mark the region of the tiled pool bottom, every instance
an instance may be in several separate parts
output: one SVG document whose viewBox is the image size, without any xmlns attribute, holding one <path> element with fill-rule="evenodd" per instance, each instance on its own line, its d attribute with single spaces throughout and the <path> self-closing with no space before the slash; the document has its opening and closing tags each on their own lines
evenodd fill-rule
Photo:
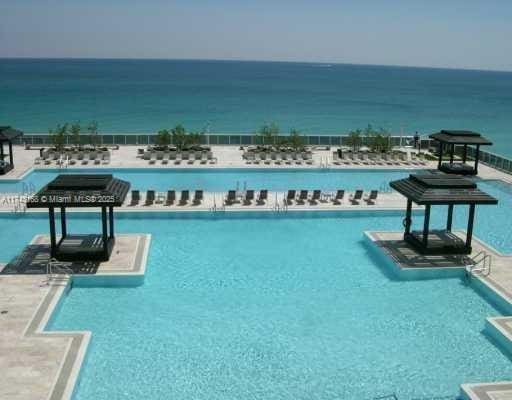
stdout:
<svg viewBox="0 0 512 400">
<path fill-rule="evenodd" d="M 92 330 L 93 337 L 75 399 L 221 399 L 371 399 L 382 394 L 397 393 L 399 399 L 457 396 L 461 383 L 512 379 L 512 362 L 482 334 L 486 317 L 500 313 L 458 279 L 401 282 L 391 279 L 382 265 L 363 244 L 363 230 L 400 230 L 402 215 L 382 214 L 373 215 L 333 215 L 321 218 L 186 218 L 166 219 L 122 218 L 117 221 L 117 230 L 124 232 L 147 232 L 153 234 L 145 285 L 135 288 L 74 288 L 64 302 L 50 329 L 67 330 Z M 74 229 L 85 229 L 96 223 L 89 219 L 75 220 Z"/>
</svg>

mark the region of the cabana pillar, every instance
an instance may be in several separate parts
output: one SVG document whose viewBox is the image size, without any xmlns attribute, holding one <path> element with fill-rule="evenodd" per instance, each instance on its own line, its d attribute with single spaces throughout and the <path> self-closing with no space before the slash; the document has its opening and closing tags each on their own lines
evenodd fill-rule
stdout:
<svg viewBox="0 0 512 400">
<path fill-rule="evenodd" d="M 444 145 L 442 142 L 439 142 L 439 150 L 438 165 L 438 169 L 441 169 L 442 161 L 443 157 Z"/>
<path fill-rule="evenodd" d="M 430 214 L 431 206 L 426 204 L 425 209 L 424 221 L 423 232 L 422 240 L 424 248 L 427 248 L 428 244 L 429 229 L 430 221 Z"/>
<path fill-rule="evenodd" d="M 451 232 L 452 228 L 453 216 L 453 212 L 454 206 L 455 205 L 452 204 L 448 205 L 447 221 L 446 226 L 446 230 L 449 232 Z"/>
<path fill-rule="evenodd" d="M 102 213 L 102 236 L 103 248 L 105 252 L 107 251 L 108 247 L 108 242 L 107 229 L 108 231 L 107 224 L 107 211 L 106 207 L 102 207 L 101 209 Z"/>
<path fill-rule="evenodd" d="M 407 201 L 406 216 L 404 221 L 405 233 L 407 234 L 411 233 L 410 232 L 412 221 L 412 200 L 408 199 Z"/>
<path fill-rule="evenodd" d="M 9 156 L 10 164 L 13 168 L 14 167 L 13 158 L 12 142 L 10 140 L 8 143 L 9 151 Z M 2 158 L 3 160 L 3 157 Z"/>
<path fill-rule="evenodd" d="M 475 174 L 478 174 L 478 167 L 479 161 L 480 147 L 478 144 L 476 147 L 475 161 L 474 164 Z"/>
<path fill-rule="evenodd" d="M 49 216 L 50 236 L 50 249 L 51 257 L 55 257 L 57 244 L 56 246 L 56 239 L 55 220 L 55 216 L 54 207 L 49 207 Z"/>
<path fill-rule="evenodd" d="M 110 238 L 114 238 L 114 212 L 113 207 L 109 207 L 109 218 Z"/>
<path fill-rule="evenodd" d="M 66 212 L 65 207 L 61 207 L 60 212 L 61 210 L 61 234 L 63 238 L 67 236 L 66 216 Z"/>
<path fill-rule="evenodd" d="M 468 226 L 467 225 L 466 240 L 466 247 L 470 249 L 471 249 L 472 238 L 473 234 L 474 219 L 475 215 L 475 206 L 476 205 L 472 204 L 469 207 Z"/>
</svg>

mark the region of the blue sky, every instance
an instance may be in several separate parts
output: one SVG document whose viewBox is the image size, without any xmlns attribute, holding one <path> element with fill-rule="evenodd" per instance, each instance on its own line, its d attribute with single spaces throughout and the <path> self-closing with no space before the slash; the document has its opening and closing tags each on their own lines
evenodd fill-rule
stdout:
<svg viewBox="0 0 512 400">
<path fill-rule="evenodd" d="M 152 0 L 0 0 L 0 57 L 176 58 L 307 61 L 512 70 L 512 1 L 508 0 L 428 0 L 362 0 L 358 1 L 328 0 L 273 0 L 246 1 L 224 0 L 178 0 L 174 1 Z"/>
</svg>

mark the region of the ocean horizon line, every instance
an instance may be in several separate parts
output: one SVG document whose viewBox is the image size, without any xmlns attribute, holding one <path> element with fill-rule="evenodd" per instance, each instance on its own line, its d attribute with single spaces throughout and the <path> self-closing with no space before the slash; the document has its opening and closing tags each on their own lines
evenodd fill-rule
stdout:
<svg viewBox="0 0 512 400">
<path fill-rule="evenodd" d="M 418 132 L 423 135 L 446 129 L 465 129 L 479 132 L 491 138 L 502 154 L 512 156 L 512 143 L 510 139 L 510 108 L 512 104 L 512 72 L 484 72 L 434 68 L 381 66 L 312 62 L 225 60 L 156 59 L 32 58 L 10 58 L 0 62 L 0 84 L 6 101 L 0 116 L 5 123 L 30 134 L 44 134 L 61 123 L 78 121 L 97 121 L 102 134 L 125 135 L 148 135 L 181 122 L 189 131 L 226 135 L 252 135 L 265 124 L 275 122 L 284 134 L 295 128 L 305 135 L 324 136 L 338 136 L 371 125 L 393 134 Z"/>
<path fill-rule="evenodd" d="M 131 57 L 38 57 L 0 56 L 0 60 L 22 60 L 45 61 L 159 61 L 182 62 L 202 62 L 225 63 L 254 63 L 277 64 L 304 64 L 328 66 L 343 66 L 366 67 L 393 68 L 434 70 L 457 71 L 466 71 L 483 72 L 512 74 L 512 69 L 508 70 L 504 69 L 487 69 L 466 67 L 430 66 L 414 65 L 392 64 L 376 64 L 351 62 L 321 61 L 280 60 L 235 59 L 199 58 L 169 58 L 149 57 L 145 58 Z"/>
</svg>

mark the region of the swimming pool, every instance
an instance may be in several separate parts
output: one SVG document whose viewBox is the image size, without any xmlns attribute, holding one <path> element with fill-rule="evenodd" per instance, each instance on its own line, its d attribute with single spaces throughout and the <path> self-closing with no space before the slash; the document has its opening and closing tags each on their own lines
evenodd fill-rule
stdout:
<svg viewBox="0 0 512 400">
<path fill-rule="evenodd" d="M 153 234 L 145 285 L 134 288 L 73 287 L 48 330 L 92 330 L 93 338 L 74 400 L 191 398 L 198 399 L 370 399 L 393 391 L 401 399 L 449 396 L 456 397 L 459 385 L 464 382 L 507 380 L 512 378 L 512 362 L 482 334 L 485 317 L 499 315 L 499 311 L 458 279 L 401 282 L 390 277 L 382 263 L 363 243 L 363 231 L 368 230 L 401 230 L 402 212 L 286 214 L 260 213 L 217 216 L 209 214 L 118 214 L 117 227 L 118 232 L 148 232 Z M 47 231 L 46 217 L 27 213 L 12 225 L 13 246 L 6 250 L 15 254 L 34 234 Z M 92 216 L 82 214 L 70 219 L 72 230 L 94 231 L 98 223 Z M 433 223 L 442 223 L 442 215 L 434 214 Z"/>
<path fill-rule="evenodd" d="M 255 189 L 267 189 L 273 191 L 293 189 L 308 189 L 335 190 L 339 189 L 352 190 L 359 188 L 370 190 L 375 189 L 389 189 L 388 183 L 392 180 L 403 178 L 411 172 L 407 170 L 365 170 L 361 169 L 341 170 L 295 169 L 234 169 L 230 168 L 216 169 L 163 169 L 140 168 L 136 169 L 95 169 L 35 170 L 20 181 L 0 181 L 0 192 L 18 192 L 34 190 L 38 189 L 61 173 L 107 173 L 112 174 L 131 183 L 132 189 L 165 191 L 169 189 L 182 190 L 193 190 L 200 189 L 212 192 L 226 191 L 232 189 L 247 187 Z"/>
</svg>

